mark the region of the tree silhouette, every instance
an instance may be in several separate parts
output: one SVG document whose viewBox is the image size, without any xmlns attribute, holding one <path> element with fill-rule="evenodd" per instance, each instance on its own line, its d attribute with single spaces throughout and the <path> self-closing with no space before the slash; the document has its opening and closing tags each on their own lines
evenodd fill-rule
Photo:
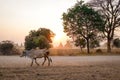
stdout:
<svg viewBox="0 0 120 80">
<path fill-rule="evenodd" d="M 13 42 L 8 40 L 4 41 L 3 40 L 0 44 L 0 51 L 4 54 L 2 55 L 6 55 L 9 54 L 12 50 L 14 46 Z"/>
<path fill-rule="evenodd" d="M 120 26 L 120 0 L 91 0 L 88 4 L 100 12 L 103 17 L 105 24 L 104 22 L 105 28 L 104 26 L 105 31 L 104 29 L 104 34 L 107 40 L 107 52 L 111 52 L 111 48 L 112 44 L 111 45 L 114 36 L 114 32 L 116 28 Z"/>
</svg>

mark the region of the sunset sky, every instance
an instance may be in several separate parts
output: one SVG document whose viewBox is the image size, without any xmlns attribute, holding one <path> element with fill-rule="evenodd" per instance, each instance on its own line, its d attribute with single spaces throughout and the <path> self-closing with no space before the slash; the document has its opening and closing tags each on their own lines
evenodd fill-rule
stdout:
<svg viewBox="0 0 120 80">
<path fill-rule="evenodd" d="M 68 8 L 69 8 L 75 4 L 77 0 L 0 0 L 0 41 L 6 40 L 10 40 L 20 44 L 23 43 L 24 43 L 24 39 L 27 34 L 28 36 L 29 31 L 32 30 L 36 30 L 41 27 L 43 27 L 51 29 L 56 35 L 54 42 L 55 45 L 59 44 L 59 42 L 63 42 L 63 45 L 67 39 L 68 41 L 68 36 L 67 38 L 64 32 L 63 33 L 62 18 L 61 20 L 63 12 L 66 12 Z"/>
</svg>

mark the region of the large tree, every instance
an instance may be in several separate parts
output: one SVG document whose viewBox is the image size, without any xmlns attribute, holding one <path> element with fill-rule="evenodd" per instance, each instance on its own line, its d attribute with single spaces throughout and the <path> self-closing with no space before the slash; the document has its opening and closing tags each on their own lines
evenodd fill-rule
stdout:
<svg viewBox="0 0 120 80">
<path fill-rule="evenodd" d="M 34 48 L 38 48 L 37 47 L 41 49 L 46 48 L 50 48 L 51 46 L 50 42 L 51 43 L 52 43 L 52 39 L 50 38 L 54 37 L 54 33 L 49 29 L 44 28 L 40 28 L 37 30 L 32 30 L 30 31 L 28 36 L 25 37 L 25 49 L 29 50 Z"/>
<path fill-rule="evenodd" d="M 98 13 L 98 12 L 84 4 L 83 5 L 83 1 L 79 1 L 81 2 L 77 2 L 73 7 L 69 8 L 67 12 L 65 13 L 63 13 L 63 18 L 62 18 L 63 20 L 64 32 L 66 32 L 68 36 L 73 37 L 75 38 L 73 39 L 78 39 L 79 37 L 85 39 L 87 44 L 87 52 L 90 53 L 90 48 L 89 50 L 90 45 L 90 41 L 94 38 L 92 37 L 97 37 L 93 39 L 97 39 L 98 35 L 100 35 L 100 31 L 103 30 L 103 21 L 101 17 Z M 95 35 L 97 36 L 92 36 Z"/>
<path fill-rule="evenodd" d="M 102 16 L 103 14 L 103 18 L 105 22 L 104 24 L 105 26 L 104 34 L 107 40 L 107 52 L 111 52 L 111 48 L 112 44 L 111 45 L 114 35 L 115 29 L 120 26 L 120 0 L 91 0 L 88 4 L 93 7 L 101 13 Z"/>
</svg>

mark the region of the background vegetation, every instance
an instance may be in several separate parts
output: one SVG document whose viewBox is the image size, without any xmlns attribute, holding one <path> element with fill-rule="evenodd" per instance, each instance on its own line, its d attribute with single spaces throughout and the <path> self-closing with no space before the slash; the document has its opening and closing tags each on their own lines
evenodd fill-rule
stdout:
<svg viewBox="0 0 120 80">
<path fill-rule="evenodd" d="M 32 30 L 28 33 L 30 34 L 26 36 L 25 38 L 25 42 L 24 46 L 25 44 L 25 49 L 28 50 L 34 49 L 37 48 L 41 49 L 45 48 L 49 48 L 53 46 L 49 43 L 52 43 L 52 39 L 50 38 L 54 37 L 55 34 L 49 29 L 44 28 L 40 28 L 36 31 L 37 30 Z"/>
<path fill-rule="evenodd" d="M 73 38 L 73 40 L 76 44 L 76 45 L 81 47 L 81 48 L 85 46 L 85 42 L 86 43 L 87 51 L 87 53 L 90 53 L 90 47 L 94 47 L 98 47 L 99 45 L 99 39 L 105 38 L 107 41 L 107 52 L 110 53 L 111 53 L 112 45 L 114 39 L 115 29 L 118 27 L 120 27 L 120 0 L 91 0 L 86 4 L 84 1 L 80 0 L 82 1 L 77 1 L 77 3 L 73 6 L 66 11 L 68 12 L 63 13 L 63 20 L 64 32 L 66 32 L 69 37 Z M 103 36 L 99 38 L 97 37 L 100 35 L 100 31 L 103 35 Z M 82 44 L 80 43 L 84 43 L 82 47 L 81 46 Z M 95 46 L 94 45 L 94 44 L 98 44 Z M 80 42 L 81 41 L 83 42 Z M 90 45 L 91 44 L 93 45 Z"/>
<path fill-rule="evenodd" d="M 8 40 L 0 42 L 0 54 L 3 55 L 16 55 L 20 54 L 20 48 L 17 47 L 16 44 L 11 41 Z"/>
</svg>

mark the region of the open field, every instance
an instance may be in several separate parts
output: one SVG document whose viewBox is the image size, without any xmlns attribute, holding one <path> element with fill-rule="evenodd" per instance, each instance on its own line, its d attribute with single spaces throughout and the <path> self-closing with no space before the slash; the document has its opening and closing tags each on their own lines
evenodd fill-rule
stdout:
<svg viewBox="0 0 120 80">
<path fill-rule="evenodd" d="M 101 48 L 95 49 L 90 49 L 90 54 L 89 54 L 85 51 L 88 51 L 85 49 L 84 48 L 82 52 L 80 49 L 68 49 L 70 48 L 66 49 L 62 48 L 63 49 L 57 49 L 51 48 L 50 50 L 50 54 L 53 56 L 82 56 L 86 55 L 84 56 L 88 55 L 120 55 L 120 49 L 118 48 L 113 48 L 111 53 L 107 53 L 107 49 L 99 49 Z M 98 52 L 97 50 L 102 50 Z"/>
<path fill-rule="evenodd" d="M 47 62 L 44 67 L 40 66 L 37 66 L 35 63 L 34 66 L 30 67 L 31 60 L 27 58 L 21 58 L 18 56 L 0 56 L 0 80 L 120 80 L 120 56 L 69 56 L 71 57 L 65 56 L 53 56 L 51 57 L 53 61 L 52 65 L 49 67 L 47 66 Z M 43 60 L 44 59 L 40 59 L 37 61 L 41 64 Z"/>
</svg>

